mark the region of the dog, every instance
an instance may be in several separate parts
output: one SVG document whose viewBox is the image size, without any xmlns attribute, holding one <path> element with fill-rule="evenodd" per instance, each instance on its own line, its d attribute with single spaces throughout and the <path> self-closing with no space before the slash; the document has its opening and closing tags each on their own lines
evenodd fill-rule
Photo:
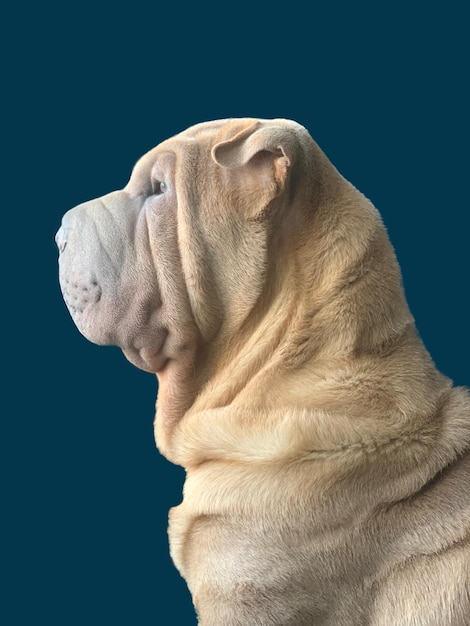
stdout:
<svg viewBox="0 0 470 626">
<path fill-rule="evenodd" d="M 398 262 L 379 213 L 369 200 L 339 173 L 303 126 L 293 121 L 240 118 L 200 123 L 161 143 L 138 161 L 126 187 L 66 212 L 56 238 L 59 249 L 60 283 L 65 301 L 78 330 L 93 343 L 118 345 L 133 364 L 158 376 L 155 428 L 156 446 L 167 459 L 186 468 L 183 502 L 169 512 L 169 538 L 172 560 L 187 582 L 201 626 L 469 626 L 470 616 L 470 394 L 438 371 L 417 333 L 405 296 Z"/>
</svg>

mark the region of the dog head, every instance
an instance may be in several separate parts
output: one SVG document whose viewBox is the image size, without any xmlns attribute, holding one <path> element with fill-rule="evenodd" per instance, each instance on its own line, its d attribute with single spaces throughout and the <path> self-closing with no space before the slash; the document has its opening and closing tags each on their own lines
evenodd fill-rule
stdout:
<svg viewBox="0 0 470 626">
<path fill-rule="evenodd" d="M 299 368 L 318 354 L 348 354 L 382 345 L 410 317 L 402 293 L 399 269 L 376 209 L 335 169 L 302 125 L 286 120 L 231 119 L 199 124 L 158 145 L 138 161 L 125 188 L 74 208 L 66 214 L 56 238 L 60 251 L 60 283 L 66 303 L 77 327 L 91 342 L 118 345 L 133 364 L 158 375 L 160 407 L 168 425 L 178 420 L 209 383 L 211 402 L 221 406 L 237 395 L 241 387 L 275 355 L 281 368 Z"/>
</svg>

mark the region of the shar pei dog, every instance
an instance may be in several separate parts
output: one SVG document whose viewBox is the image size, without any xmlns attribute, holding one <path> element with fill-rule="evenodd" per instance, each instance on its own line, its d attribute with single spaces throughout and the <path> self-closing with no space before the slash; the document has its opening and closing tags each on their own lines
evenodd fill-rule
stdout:
<svg viewBox="0 0 470 626">
<path fill-rule="evenodd" d="M 77 328 L 93 343 L 118 345 L 132 363 L 158 377 L 155 436 L 160 453 L 186 470 L 183 501 L 168 514 L 171 558 L 188 585 L 201 626 L 469 626 L 470 615 L 470 394 L 438 371 L 419 336 L 405 298 L 399 266 L 379 213 L 368 199 L 342 177 L 301 124 L 284 119 L 266 120 L 240 118 L 200 123 L 158 145 L 138 161 L 126 187 L 67 211 L 56 239 L 59 248 L 60 282 L 65 301 Z"/>
</svg>

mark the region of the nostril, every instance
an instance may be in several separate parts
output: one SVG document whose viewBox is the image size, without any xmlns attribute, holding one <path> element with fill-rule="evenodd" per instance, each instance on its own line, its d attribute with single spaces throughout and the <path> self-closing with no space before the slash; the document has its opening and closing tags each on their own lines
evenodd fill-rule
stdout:
<svg viewBox="0 0 470 626">
<path fill-rule="evenodd" d="M 66 246 L 67 242 L 65 235 L 65 233 L 63 227 L 61 227 L 58 231 L 55 236 L 55 241 L 58 247 L 60 252 L 63 252 Z"/>
</svg>

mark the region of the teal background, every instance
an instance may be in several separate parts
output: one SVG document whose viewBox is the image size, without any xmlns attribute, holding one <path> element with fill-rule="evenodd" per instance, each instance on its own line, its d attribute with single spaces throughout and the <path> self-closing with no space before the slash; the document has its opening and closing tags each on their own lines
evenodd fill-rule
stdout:
<svg viewBox="0 0 470 626">
<path fill-rule="evenodd" d="M 126 6 L 46 3 L 4 9 L 2 51 L 3 78 L 2 287 L 3 373 L 2 448 L 3 537 L 2 560 L 4 601 L 0 605 L 5 626 L 135 625 L 196 623 L 188 591 L 169 559 L 166 531 L 168 509 L 180 501 L 184 472 L 161 457 L 154 447 L 152 426 L 157 385 L 154 377 L 130 366 L 117 348 L 99 348 L 86 341 L 75 328 L 62 301 L 57 280 L 57 253 L 53 239 L 63 213 L 74 205 L 123 186 L 137 158 L 160 141 L 196 122 L 230 116 L 288 117 L 303 123 L 339 170 L 376 204 L 382 215 L 401 265 L 407 297 L 422 337 L 440 369 L 459 384 L 469 384 L 470 341 L 468 299 L 469 253 L 468 223 L 469 61 L 467 18 L 462 3 L 320 3 L 300 4 L 174 5 L 134 2 Z"/>
</svg>

